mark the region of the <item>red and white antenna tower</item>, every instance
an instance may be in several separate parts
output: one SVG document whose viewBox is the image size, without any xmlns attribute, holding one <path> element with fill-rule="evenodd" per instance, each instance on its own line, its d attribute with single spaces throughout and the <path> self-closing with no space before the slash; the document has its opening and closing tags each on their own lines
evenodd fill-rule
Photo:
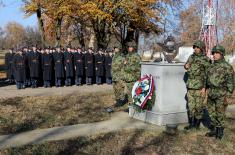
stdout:
<svg viewBox="0 0 235 155">
<path fill-rule="evenodd" d="M 218 0 L 212 1 L 214 0 L 203 0 L 203 15 L 201 31 L 199 40 L 205 41 L 204 42 L 206 46 L 206 54 L 210 59 L 211 57 L 211 49 L 216 45 L 218 41 L 217 34 L 217 18 L 218 4 Z"/>
</svg>

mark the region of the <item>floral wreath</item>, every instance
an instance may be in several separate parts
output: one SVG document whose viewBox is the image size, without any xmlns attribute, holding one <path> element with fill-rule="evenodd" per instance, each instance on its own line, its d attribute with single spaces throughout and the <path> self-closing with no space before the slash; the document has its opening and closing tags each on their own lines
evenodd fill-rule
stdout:
<svg viewBox="0 0 235 155">
<path fill-rule="evenodd" d="M 154 81 L 152 75 L 144 75 L 144 77 L 140 79 L 136 82 L 135 83 L 132 89 L 132 96 L 134 105 L 137 109 L 142 110 L 151 110 L 155 100 L 154 87 Z"/>
</svg>

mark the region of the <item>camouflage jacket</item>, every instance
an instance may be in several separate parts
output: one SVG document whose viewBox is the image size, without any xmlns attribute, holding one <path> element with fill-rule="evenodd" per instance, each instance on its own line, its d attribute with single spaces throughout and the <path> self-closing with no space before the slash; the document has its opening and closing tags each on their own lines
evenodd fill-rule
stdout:
<svg viewBox="0 0 235 155">
<path fill-rule="evenodd" d="M 127 82 L 133 82 L 137 81 L 140 77 L 141 71 L 141 67 L 140 63 L 141 59 L 139 55 L 136 53 L 128 53 L 126 56 L 125 61 L 127 62 L 125 66 L 124 64 L 124 73 L 125 71 L 124 77 L 124 81 Z"/>
<path fill-rule="evenodd" d="M 212 64 L 211 64 L 209 69 L 208 67 L 207 78 L 207 84 L 209 88 L 208 92 L 208 96 L 214 98 L 216 98 L 224 96 L 229 93 L 232 94 L 234 89 L 234 71 L 232 66 L 227 62 L 223 59 L 216 61 Z"/>
<path fill-rule="evenodd" d="M 114 55 L 112 59 L 111 72 L 112 76 L 112 80 L 115 81 L 119 81 L 124 79 L 124 65 L 125 57 L 122 53 L 118 53 Z"/>
<path fill-rule="evenodd" d="M 203 53 L 197 54 L 193 53 L 188 59 L 187 63 L 190 65 L 189 69 L 187 71 L 188 77 L 187 84 L 186 84 L 188 89 L 201 89 L 206 87 L 206 72 L 209 65 L 210 65 L 209 60 Z"/>
</svg>

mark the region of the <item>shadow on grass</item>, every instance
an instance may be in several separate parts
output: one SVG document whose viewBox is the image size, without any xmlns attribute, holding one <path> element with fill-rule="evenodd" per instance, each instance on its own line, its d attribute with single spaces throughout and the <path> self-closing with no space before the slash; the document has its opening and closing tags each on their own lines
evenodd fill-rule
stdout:
<svg viewBox="0 0 235 155">
<path fill-rule="evenodd" d="M 135 146 L 138 142 L 138 138 L 143 134 L 143 130 L 141 130 L 135 133 L 132 137 L 125 145 L 125 146 L 122 150 L 122 155 L 133 155 L 137 153 L 144 154 L 143 150 L 144 151 L 146 151 L 146 148 L 153 147 L 157 148 L 158 152 L 156 153 L 160 154 L 164 154 L 167 152 L 169 152 L 171 146 L 174 145 L 175 141 L 177 141 L 178 137 L 177 135 L 172 136 L 172 135 L 165 134 L 164 132 L 160 133 L 157 137 L 154 137 L 154 138 L 150 140 L 145 142 L 143 145 L 139 146 Z"/>
<path fill-rule="evenodd" d="M 130 136 L 126 135 L 129 140 L 124 139 L 120 140 L 121 146 L 119 146 L 118 141 L 119 141 L 118 136 L 120 136 L 121 132 L 119 132 L 117 137 L 117 133 L 113 132 L 104 134 L 95 138 L 84 137 L 80 137 L 75 139 L 52 142 L 36 145 L 30 145 L 18 148 L 14 148 L 8 149 L 9 154 L 19 153 L 17 154 L 25 154 L 26 152 L 30 154 L 41 154 L 46 152 L 48 154 L 61 155 L 86 154 L 114 154 L 129 155 L 133 155 L 137 153 L 144 154 L 143 150 L 144 151 L 150 147 L 157 147 L 158 152 L 154 152 L 158 154 L 163 154 L 167 153 L 174 144 L 178 137 L 170 136 L 163 133 L 157 136 L 150 141 L 146 140 L 144 144 L 140 146 L 138 145 L 138 141 L 140 137 L 144 137 L 144 130 L 137 130 Z M 124 135 L 126 134 L 124 130 Z"/>
<path fill-rule="evenodd" d="M 23 132 L 28 131 L 39 128 L 48 121 L 49 117 L 51 117 L 52 116 L 44 115 L 38 115 L 31 119 L 28 119 L 20 123 L 16 122 L 15 122 L 12 120 L 6 120 L 6 118 L 0 118 L 1 122 L 1 124 L 3 123 L 5 124 L 1 127 L 0 134 L 12 134 L 19 133 Z"/>
<path fill-rule="evenodd" d="M 123 155 L 146 154 L 199 154 L 219 153 L 229 154 L 235 151 L 231 148 L 230 150 L 227 149 L 235 145 L 231 139 L 228 140 L 229 146 L 225 148 L 220 141 L 202 136 L 196 131 L 186 134 L 181 132 L 177 135 L 169 135 L 164 133 L 154 134 L 154 130 L 149 132 L 144 130 L 133 130 L 129 131 L 123 130 L 121 131 L 108 133 L 94 136 L 86 137 L 79 137 L 75 139 L 57 141 L 34 145 L 29 145 L 21 147 L 7 149 L 8 154 L 16 155 L 17 154 L 48 154 L 57 155 L 90 154 L 119 154 Z M 40 142 L 40 140 L 48 136 L 61 132 L 59 129 L 47 134 L 36 140 L 33 142 Z"/>
<path fill-rule="evenodd" d="M 28 97 L 30 98 L 19 97 L 7 99 L 0 101 L 0 108 L 4 109 L 0 115 L 0 134 L 13 134 L 40 128 L 47 128 L 59 126 L 71 125 L 85 123 L 90 123 L 102 121 L 110 119 L 110 115 L 103 110 L 105 106 L 104 103 L 104 98 L 110 96 L 107 94 L 103 96 L 101 95 L 97 96 L 88 94 L 89 95 L 82 95 L 78 96 L 74 95 L 70 95 L 59 97 Z"/>
</svg>

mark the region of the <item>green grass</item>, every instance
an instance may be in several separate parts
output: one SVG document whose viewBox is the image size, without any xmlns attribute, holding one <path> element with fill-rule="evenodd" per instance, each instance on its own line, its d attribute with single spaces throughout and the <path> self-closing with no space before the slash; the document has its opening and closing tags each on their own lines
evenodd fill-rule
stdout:
<svg viewBox="0 0 235 155">
<path fill-rule="evenodd" d="M 20 97 L 2 100 L 0 102 L 0 134 L 4 134 L 17 133 L 31 130 L 39 128 L 46 128 L 58 126 L 69 125 L 81 123 L 86 123 L 97 122 L 109 119 L 110 118 L 109 114 L 104 111 L 105 107 L 113 104 L 113 94 L 109 92 L 103 92 L 105 93 L 87 94 L 76 94 L 65 96 L 31 97 Z"/>
</svg>

